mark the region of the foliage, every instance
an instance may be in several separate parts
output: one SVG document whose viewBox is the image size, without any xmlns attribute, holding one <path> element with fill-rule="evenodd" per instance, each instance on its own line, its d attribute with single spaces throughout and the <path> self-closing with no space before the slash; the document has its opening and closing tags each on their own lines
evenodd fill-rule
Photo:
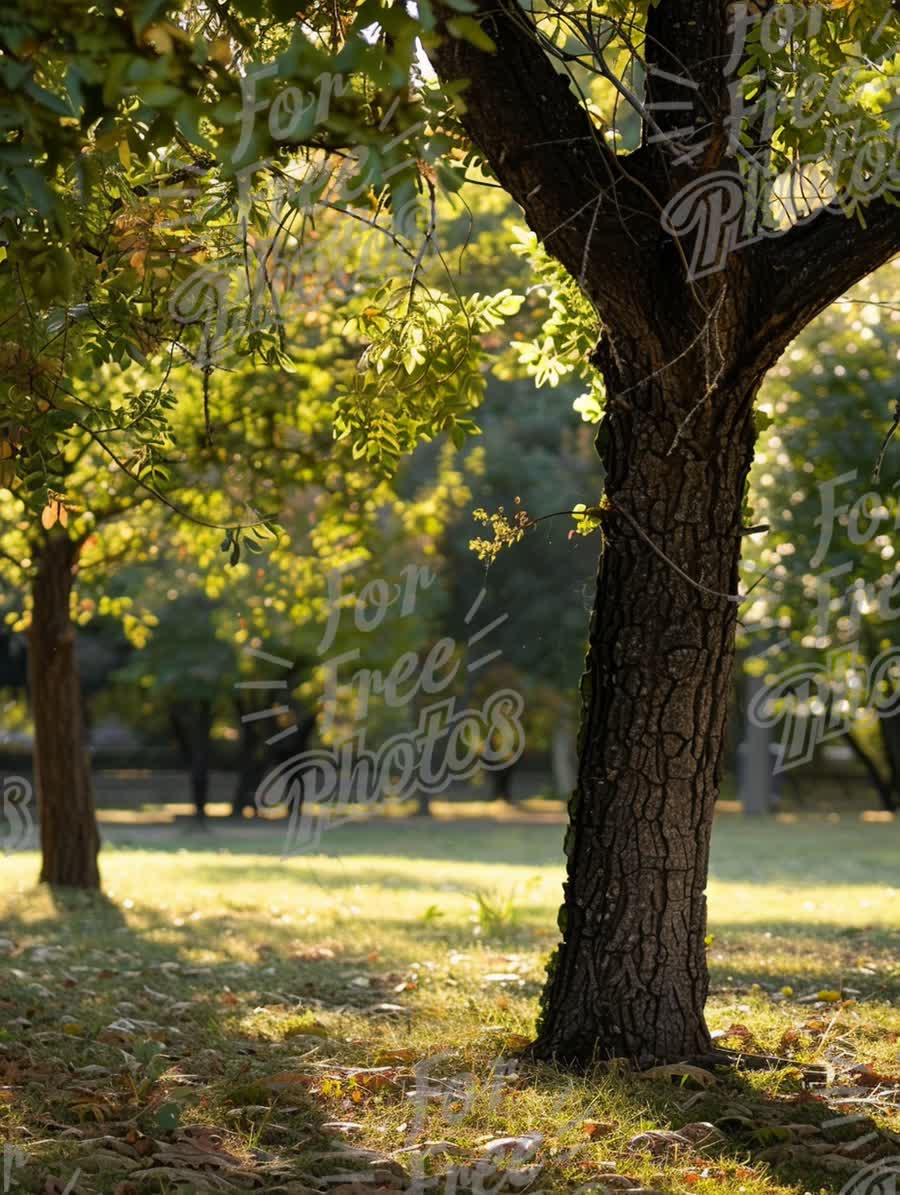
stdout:
<svg viewBox="0 0 900 1195">
<path fill-rule="evenodd" d="M 899 316 L 892 304 L 898 268 L 896 263 L 874 275 L 811 324 L 769 377 L 759 408 L 770 424 L 762 433 L 752 475 L 751 499 L 754 521 L 770 526 L 764 536 L 749 536 L 748 582 L 759 580 L 742 619 L 754 632 L 746 641 L 765 649 L 765 670 L 772 685 L 789 662 L 808 678 L 814 674 L 799 667 L 807 660 L 818 678 L 813 703 L 820 702 L 819 688 L 830 685 L 837 709 L 853 722 L 894 692 L 895 670 L 888 666 L 872 688 L 869 673 L 878 656 L 900 644 L 894 595 L 899 571 L 893 535 L 900 515 L 896 490 L 899 474 L 896 444 L 886 443 L 880 479 L 874 476 L 896 403 L 895 329 Z"/>
</svg>

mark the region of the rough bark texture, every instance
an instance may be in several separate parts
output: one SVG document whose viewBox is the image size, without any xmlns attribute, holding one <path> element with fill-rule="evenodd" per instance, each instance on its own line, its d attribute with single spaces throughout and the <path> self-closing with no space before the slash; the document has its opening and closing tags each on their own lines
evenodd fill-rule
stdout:
<svg viewBox="0 0 900 1195">
<path fill-rule="evenodd" d="M 722 68 L 729 49 L 729 7 L 718 0 L 663 0 L 649 9 L 645 47 L 649 70 L 642 148 L 626 155 L 613 154 L 568 83 L 562 64 L 520 7 L 506 0 L 476 0 L 478 19 L 497 49 L 489 54 L 449 35 L 428 54 L 445 85 L 465 78 L 463 125 L 548 251 L 558 258 L 594 304 L 604 332 L 592 359 L 605 377 L 608 398 L 597 444 L 606 473 L 601 557 L 585 679 L 578 782 L 567 840 L 568 878 L 561 920 L 563 942 L 551 966 L 535 1054 L 584 1063 L 595 1056 L 667 1061 L 709 1054 L 709 1037 L 702 1012 L 708 984 L 705 951 L 708 852 L 733 665 L 736 603 L 721 595 L 737 593 L 744 486 L 753 451 L 752 402 L 766 372 L 810 318 L 900 248 L 900 211 L 881 199 L 869 205 L 865 228 L 841 216 L 823 215 L 783 236 L 732 252 L 720 272 L 691 282 L 692 238 L 677 242 L 664 231 L 660 216 L 683 187 L 727 166 L 728 83 Z M 695 82 L 689 90 L 666 74 Z M 665 105 L 689 98 L 677 111 Z"/>
<path fill-rule="evenodd" d="M 546 995 L 537 1053 L 566 1060 L 621 1056 L 648 1062 L 700 1055 L 711 1047 L 702 1012 L 707 992 L 705 894 L 710 833 L 726 729 L 737 605 L 719 594 L 737 593 L 743 492 L 753 449 L 752 400 L 755 386 L 717 398 L 718 419 L 700 413 L 674 452 L 669 450 L 697 399 L 697 385 L 684 370 L 669 371 L 648 382 L 656 366 L 636 343 L 626 353 L 605 347 L 603 368 L 611 396 L 629 391 L 628 403 L 613 404 L 597 438 L 606 471 L 605 549 L 601 558 L 583 694 L 579 773 L 567 840 L 568 876 L 560 922 L 563 938 Z M 673 565 L 706 588 L 699 590 L 675 571 Z"/>
<path fill-rule="evenodd" d="M 100 887 L 97 859 L 99 843 L 89 765 L 85 749 L 79 675 L 75 647 L 75 630 L 70 617 L 70 595 L 79 546 L 62 534 L 49 533 L 42 549 L 33 591 L 32 623 L 29 635 L 30 682 L 35 731 L 34 747 L 42 855 L 41 882 L 93 889 Z"/>
</svg>

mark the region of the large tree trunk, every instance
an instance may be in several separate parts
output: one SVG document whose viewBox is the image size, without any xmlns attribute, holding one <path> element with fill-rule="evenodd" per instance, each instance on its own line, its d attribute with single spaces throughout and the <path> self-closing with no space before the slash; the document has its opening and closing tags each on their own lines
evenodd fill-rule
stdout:
<svg viewBox="0 0 900 1195">
<path fill-rule="evenodd" d="M 33 591 L 32 623 L 29 635 L 31 696 L 35 729 L 34 748 L 42 855 L 41 882 L 95 889 L 100 886 L 97 858 L 99 845 L 89 764 L 84 743 L 80 684 L 75 645 L 75 630 L 70 617 L 70 595 L 79 546 L 63 534 L 50 532 L 42 549 Z"/>
<path fill-rule="evenodd" d="M 725 734 L 733 663 L 737 603 L 707 591 L 736 594 L 744 487 L 753 449 L 752 402 L 755 381 L 738 393 L 717 394 L 718 419 L 696 409 L 703 392 L 702 374 L 665 369 L 636 343 L 612 353 L 607 339 L 598 353 L 611 399 L 597 441 L 607 474 L 603 546 L 583 684 L 578 783 L 572 800 L 567 838 L 568 876 L 560 919 L 563 941 L 551 965 L 535 1053 L 565 1061 L 589 1062 L 594 1057 L 628 1057 L 643 1064 L 697 1056 L 711 1049 L 703 1011 L 708 985 L 705 949 L 708 851 Z M 671 448 L 680 427 L 692 411 L 690 431 Z M 674 567 L 704 587 L 692 585 Z"/>
</svg>

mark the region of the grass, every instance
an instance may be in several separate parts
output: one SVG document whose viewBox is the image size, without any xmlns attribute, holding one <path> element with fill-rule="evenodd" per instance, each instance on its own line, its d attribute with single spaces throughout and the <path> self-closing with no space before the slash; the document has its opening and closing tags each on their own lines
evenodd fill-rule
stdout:
<svg viewBox="0 0 900 1195">
<path fill-rule="evenodd" d="M 280 827 L 272 824 L 202 833 L 113 825 L 101 860 L 108 899 L 64 898 L 34 887 L 35 854 L 5 857 L 0 878 L 4 971 L 0 995 L 0 1130 L 6 1142 L 1 1190 L 130 1194 L 182 1190 L 339 1191 L 554 1191 L 624 1189 L 615 1174 L 655 1191 L 738 1194 L 839 1192 L 873 1158 L 900 1153 L 898 1046 L 898 854 L 900 825 L 829 819 L 753 822 L 726 816 L 718 818 L 710 888 L 710 1025 L 732 1046 L 836 1066 L 829 1088 L 805 1088 L 799 1071 L 646 1079 L 614 1065 L 577 1076 L 515 1062 L 531 1032 L 561 891 L 561 827 L 510 820 L 378 821 L 336 829 L 322 840 L 321 853 L 282 860 Z M 717 1121 L 720 1132 L 708 1144 L 637 1134 Z"/>
</svg>

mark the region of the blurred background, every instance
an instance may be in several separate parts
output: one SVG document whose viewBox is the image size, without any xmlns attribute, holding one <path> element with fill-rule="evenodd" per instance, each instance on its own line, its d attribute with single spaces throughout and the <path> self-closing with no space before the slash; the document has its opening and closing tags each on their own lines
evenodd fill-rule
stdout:
<svg viewBox="0 0 900 1195">
<path fill-rule="evenodd" d="M 584 361 L 593 325 L 553 263 L 542 257 L 499 192 L 479 192 L 475 214 L 464 200 L 441 198 L 440 247 L 424 265 L 435 282 L 459 284 L 474 303 L 484 291 L 521 296 L 482 327 L 484 401 L 477 415 L 480 436 L 441 433 L 412 453 L 389 490 L 353 478 L 332 440 L 333 392 L 353 366 L 372 275 L 390 273 L 387 250 L 338 219 L 318 223 L 311 257 L 276 260 L 280 331 L 288 329 L 291 361 L 266 369 L 250 359 L 202 372 L 181 367 L 174 420 L 201 443 L 174 492 L 182 509 L 220 517 L 235 494 L 277 508 L 278 532 L 236 543 L 148 498 L 85 444 L 79 507 L 49 506 L 50 522 L 90 518 L 73 596 L 84 728 L 101 825 L 253 818 L 256 790 L 269 770 L 299 752 L 328 747 L 364 725 L 368 750 L 417 725 L 423 694 L 401 707 L 351 682 L 359 668 L 386 675 L 407 652 L 422 662 L 437 642 L 449 638 L 459 659 L 473 628 L 491 626 L 483 641 L 491 661 L 447 693 L 466 705 L 508 688 L 524 697 L 525 752 L 508 767 L 476 772 L 442 792 L 377 801 L 378 815 L 431 817 L 465 814 L 560 820 L 575 777 L 578 695 L 601 536 L 576 515 L 602 494 L 602 475 L 593 444 L 601 404 Z M 897 264 L 872 276 L 810 326 L 769 377 L 757 414 L 761 435 L 748 496 L 744 564 L 740 635 L 720 810 L 781 818 L 807 812 L 889 818 L 900 794 L 900 710 L 894 713 L 896 606 L 897 447 L 888 446 L 878 482 L 872 480 L 897 392 Z M 28 642 L 35 529 L 8 490 L 0 489 L 0 774 L 33 777 Z M 499 551 L 484 527 L 521 516 L 526 533 Z M 378 613 L 380 586 L 397 595 L 419 569 L 428 580 Z M 125 365 L 92 372 L 90 385 L 124 385 Z M 200 387 L 212 411 L 212 433 L 196 426 Z M 341 665 L 329 690 L 329 659 L 356 651 L 358 657 Z"/>
</svg>

